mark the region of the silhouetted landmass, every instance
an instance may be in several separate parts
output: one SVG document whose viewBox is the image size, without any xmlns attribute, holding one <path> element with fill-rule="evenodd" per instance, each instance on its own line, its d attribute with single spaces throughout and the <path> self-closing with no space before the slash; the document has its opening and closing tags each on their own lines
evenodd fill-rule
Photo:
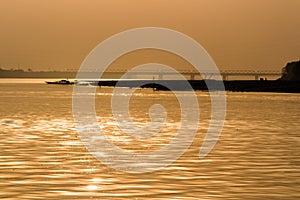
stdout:
<svg viewBox="0 0 300 200">
<path fill-rule="evenodd" d="M 192 89 L 196 90 L 209 91 L 217 91 L 221 90 L 225 87 L 225 91 L 242 92 L 271 92 L 294 93 L 300 93 L 300 81 L 287 81 L 275 80 L 271 81 L 263 80 L 258 81 L 254 80 L 247 80 L 227 81 L 205 80 L 189 80 L 189 85 L 190 83 Z M 190 90 L 186 86 L 186 81 L 182 80 L 118 80 L 111 80 L 109 81 L 105 80 L 92 83 L 92 85 L 104 86 L 108 86 L 115 87 L 118 83 L 118 87 L 122 87 L 137 88 L 135 87 L 144 88 L 152 88 L 158 90 Z M 165 87 L 169 84 L 172 88 Z M 207 83 L 209 83 L 210 88 L 208 88 Z M 221 85 L 224 84 L 224 87 Z"/>
<path fill-rule="evenodd" d="M 35 71 L 29 70 L 25 71 L 20 69 L 13 69 L 9 70 L 3 69 L 0 68 L 0 78 L 58 78 L 62 79 L 67 78 L 72 79 L 76 78 L 77 72 L 71 71 Z M 108 75 L 104 73 L 102 77 L 105 78 L 111 78 L 116 79 L 121 77 L 122 75 L 122 73 L 114 75 L 115 76 Z M 81 74 L 87 77 L 90 77 L 94 75 L 94 72 L 81 72 Z"/>
<path fill-rule="evenodd" d="M 300 61 L 296 61 L 298 62 L 291 62 L 289 63 L 282 69 L 283 73 L 282 78 L 281 76 L 280 80 L 289 81 L 300 81 Z"/>
<path fill-rule="evenodd" d="M 229 91 L 250 92 L 281 92 L 296 93 L 300 93 L 300 61 L 288 63 L 283 69 L 283 73 L 282 77 L 277 80 L 271 80 L 271 81 L 262 79 L 260 80 L 234 80 L 230 81 L 200 80 L 189 80 L 191 87 L 195 90 L 218 90 L 222 89 L 222 83 L 224 83 L 225 90 Z M 122 80 L 120 81 L 114 80 L 110 81 L 97 81 L 92 84 L 102 86 L 114 86 L 117 84 L 122 87 L 129 87 L 136 88 L 134 87 L 153 88 L 159 90 L 187 90 L 185 83 L 178 80 Z M 57 71 L 47 72 L 35 72 L 30 70 L 26 71 L 22 70 L 4 70 L 0 68 L 0 78 L 76 78 L 76 72 L 61 72 Z M 170 84 L 175 88 L 168 88 L 162 85 L 167 85 Z M 86 72 L 86 78 L 90 77 L 90 72 Z M 208 88 L 206 84 L 209 81 L 211 88 Z M 119 78 L 118 76 L 113 78 Z"/>
<path fill-rule="evenodd" d="M 33 71 L 29 69 L 30 70 L 26 71 L 19 69 L 9 69 L 11 70 L 1 69 L 0 67 L 0 78 L 75 78 L 76 74 L 76 72 L 70 72 L 52 71 Z"/>
<path fill-rule="evenodd" d="M 195 90 L 201 90 L 205 91 L 210 90 L 218 90 L 223 89 L 222 82 L 226 91 L 243 92 L 272 92 L 295 93 L 300 93 L 300 61 L 288 63 L 283 69 L 283 74 L 281 78 L 277 80 L 263 80 L 265 79 L 257 80 L 235 80 L 231 81 L 201 80 L 189 80 L 191 87 Z M 125 80 L 121 81 L 100 81 L 95 85 L 104 86 L 114 86 L 117 84 L 122 87 L 131 87 L 154 88 L 158 90 L 168 90 L 172 89 L 164 86 L 165 85 L 170 85 L 175 87 L 171 90 L 186 90 L 185 81 L 173 80 L 134 80 L 128 81 Z M 210 88 L 208 88 L 206 83 L 209 83 Z"/>
</svg>

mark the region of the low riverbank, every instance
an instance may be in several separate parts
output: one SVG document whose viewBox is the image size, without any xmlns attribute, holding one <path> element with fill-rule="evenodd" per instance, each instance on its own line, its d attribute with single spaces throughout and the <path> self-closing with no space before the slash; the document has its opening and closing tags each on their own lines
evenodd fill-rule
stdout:
<svg viewBox="0 0 300 200">
<path fill-rule="evenodd" d="M 188 81 L 192 88 L 188 88 L 183 80 L 118 80 L 120 81 L 114 80 L 107 80 L 105 81 L 99 81 L 95 85 L 102 86 L 111 86 L 128 87 L 133 88 L 137 87 L 146 88 L 153 88 L 157 90 L 171 90 L 167 86 L 171 86 L 173 90 L 186 90 L 188 89 L 201 90 L 205 91 L 208 90 L 208 85 L 210 90 L 222 90 L 223 88 L 227 91 L 248 92 L 273 92 L 296 93 L 300 93 L 300 81 L 288 81 L 276 80 L 272 81 L 264 80 L 257 81 L 253 80 L 244 80 L 226 81 L 204 80 L 190 80 Z M 225 87 L 221 86 L 223 81 L 224 86 Z"/>
</svg>

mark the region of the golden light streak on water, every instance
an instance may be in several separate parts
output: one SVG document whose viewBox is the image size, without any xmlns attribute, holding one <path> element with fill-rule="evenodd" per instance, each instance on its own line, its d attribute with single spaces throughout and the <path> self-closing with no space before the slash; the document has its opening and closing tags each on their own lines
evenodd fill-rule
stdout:
<svg viewBox="0 0 300 200">
<path fill-rule="evenodd" d="M 198 153 L 208 126 L 210 118 L 210 103 L 208 93 L 204 92 L 197 92 L 201 111 L 201 120 L 197 135 L 192 145 L 179 160 L 166 168 L 155 172 L 139 174 L 130 174 L 114 170 L 102 164 L 87 152 L 77 135 L 72 116 L 71 107 L 72 86 L 52 86 L 44 84 L 0 84 L 0 198 L 15 199 L 127 199 L 182 199 L 299 199 L 300 165 L 300 128 L 299 124 L 300 108 L 300 94 L 250 93 L 228 93 L 228 113 L 223 132 L 217 144 L 211 153 L 203 159 L 198 159 Z M 96 100 L 98 119 L 105 133 L 115 144 L 134 151 L 140 152 L 158 149 L 170 140 L 178 126 L 178 113 L 176 109 L 176 103 L 171 93 L 167 92 L 154 92 L 150 90 L 139 90 L 132 99 L 135 104 L 130 111 L 135 121 L 141 125 L 149 121 L 145 107 L 153 103 L 162 103 L 168 112 L 168 118 L 162 133 L 147 141 L 137 141 L 133 138 L 125 135 L 118 130 L 110 112 L 110 101 L 112 88 L 102 88 L 97 90 Z"/>
</svg>

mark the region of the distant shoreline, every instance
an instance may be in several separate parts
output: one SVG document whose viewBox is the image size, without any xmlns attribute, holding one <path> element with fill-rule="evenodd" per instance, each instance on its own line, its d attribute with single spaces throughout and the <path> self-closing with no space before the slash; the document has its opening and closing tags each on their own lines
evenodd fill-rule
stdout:
<svg viewBox="0 0 300 200">
<path fill-rule="evenodd" d="M 76 76 L 76 72 L 69 72 L 51 71 L 42 71 L 38 72 L 34 71 L 13 70 L 0 70 L 0 78 L 75 78 Z"/>
<path fill-rule="evenodd" d="M 241 80 L 227 81 L 205 80 L 189 80 L 189 85 L 190 83 L 192 89 L 194 90 L 209 91 L 207 90 L 218 91 L 224 89 L 227 91 L 242 92 L 271 92 L 294 93 L 300 93 L 300 81 L 289 81 L 275 80 L 271 81 L 265 80 Z M 172 85 L 174 90 L 186 90 L 185 83 L 184 85 L 185 80 L 118 80 L 114 80 L 110 81 L 99 81 L 95 83 L 95 85 L 102 86 L 110 86 L 114 87 L 117 83 L 119 87 L 127 87 L 134 88 L 138 87 L 145 88 L 153 88 L 159 90 L 170 90 L 163 85 Z M 207 88 L 207 82 L 211 88 Z M 224 86 L 223 88 L 222 83 Z"/>
<path fill-rule="evenodd" d="M 229 81 L 203 80 L 189 80 L 192 89 L 198 91 L 208 91 L 207 87 L 206 82 L 210 82 L 212 86 L 211 90 L 219 90 L 223 88 L 221 83 L 223 83 L 226 91 L 237 92 L 263 92 L 286 93 L 300 93 L 300 81 L 269 80 L 235 80 Z M 179 83 L 183 80 L 137 80 L 133 79 L 131 80 L 103 79 L 98 81 L 90 81 L 95 85 L 102 86 L 115 87 L 117 83 L 119 87 L 140 88 L 151 88 L 157 90 L 167 91 L 170 90 L 162 85 L 176 85 L 175 90 L 186 90 L 185 84 Z M 23 84 L 30 83 L 25 80 L 27 79 L 31 79 L 34 81 L 32 83 L 46 84 L 45 81 L 54 80 L 58 80 L 62 78 L 24 78 L 0 78 L 0 84 Z M 7 82 L 3 80 L 12 80 Z M 21 80 L 19 81 L 13 81 L 15 80 Z M 2 83 L 1 79 L 4 81 Z"/>
</svg>

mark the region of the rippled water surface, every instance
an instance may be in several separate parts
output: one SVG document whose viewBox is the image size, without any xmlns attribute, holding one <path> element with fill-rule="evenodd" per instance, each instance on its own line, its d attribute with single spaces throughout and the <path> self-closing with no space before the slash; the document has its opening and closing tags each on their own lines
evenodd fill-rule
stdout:
<svg viewBox="0 0 300 200">
<path fill-rule="evenodd" d="M 218 142 L 209 155 L 202 159 L 198 158 L 199 149 L 203 141 L 210 119 L 210 100 L 207 92 L 196 92 L 201 110 L 201 118 L 198 131 L 191 146 L 178 160 L 167 167 L 154 172 L 142 173 L 126 173 L 109 168 L 93 157 L 86 149 L 77 135 L 72 114 L 72 86 L 45 85 L 41 83 L 27 84 L 0 83 L 0 198 L 15 199 L 154 199 L 291 199 L 300 199 L 300 94 L 252 93 L 227 93 L 227 116 L 224 128 Z M 156 150 L 169 143 L 176 133 L 180 124 L 180 107 L 174 95 L 170 92 L 154 91 L 146 89 L 137 90 L 131 98 L 130 113 L 133 119 L 139 126 L 150 122 L 148 111 L 152 104 L 162 104 L 168 114 L 167 119 L 161 133 L 146 140 L 138 141 L 131 136 L 125 134 L 117 127 L 111 112 L 111 106 L 112 88 L 98 88 L 96 92 L 96 109 L 98 121 L 109 141 L 125 149 L 137 152 L 144 152 L 149 150 Z"/>
</svg>

